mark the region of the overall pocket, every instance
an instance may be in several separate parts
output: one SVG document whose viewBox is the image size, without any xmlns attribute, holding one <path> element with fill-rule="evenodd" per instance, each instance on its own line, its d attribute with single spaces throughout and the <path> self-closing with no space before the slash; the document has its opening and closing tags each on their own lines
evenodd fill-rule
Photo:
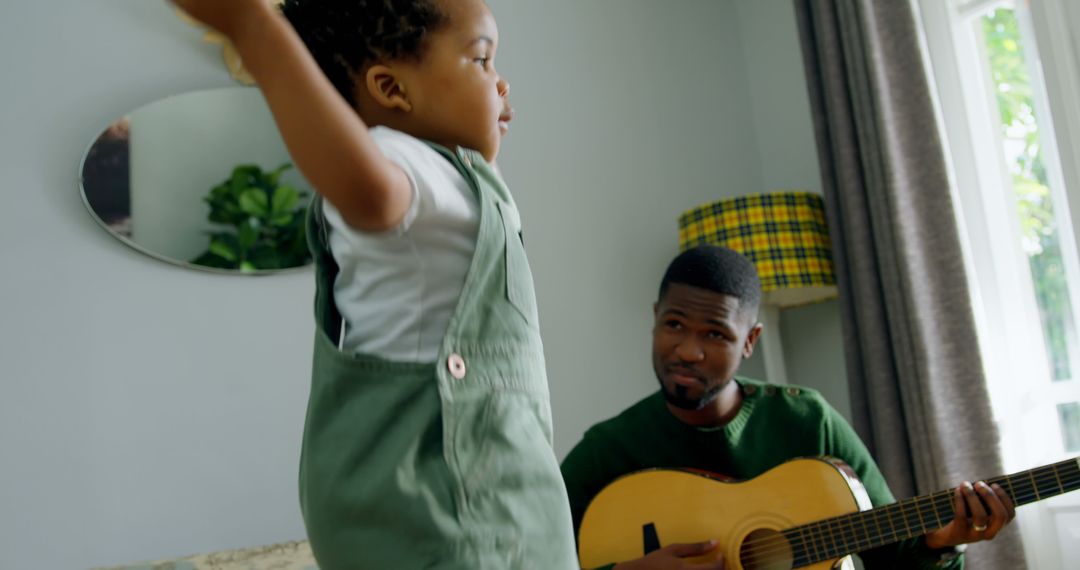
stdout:
<svg viewBox="0 0 1080 570">
<path fill-rule="evenodd" d="M 521 233 L 521 224 L 519 214 L 513 206 L 505 202 L 499 201 L 498 206 L 500 212 L 505 235 L 506 294 L 508 300 L 522 315 L 530 324 L 537 325 L 537 311 L 533 279 L 524 248 Z"/>
<path fill-rule="evenodd" d="M 550 409 L 545 397 L 539 394 L 514 390 L 501 390 L 490 395 L 483 403 L 477 421 L 470 428 L 469 441 L 462 440 L 458 443 L 473 450 L 466 466 L 464 479 L 471 510 L 482 520 L 493 523 L 493 528 L 512 529 L 511 535 L 550 534 L 552 528 L 557 527 L 550 514 L 565 499 L 559 467 L 552 446 Z"/>
</svg>

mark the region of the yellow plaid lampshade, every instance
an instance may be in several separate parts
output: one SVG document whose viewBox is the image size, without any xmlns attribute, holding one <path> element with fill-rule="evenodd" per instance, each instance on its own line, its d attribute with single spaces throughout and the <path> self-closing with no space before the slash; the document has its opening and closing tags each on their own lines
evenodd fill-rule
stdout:
<svg viewBox="0 0 1080 570">
<path fill-rule="evenodd" d="M 781 307 L 789 307 L 820 301 L 836 296 L 835 277 L 833 269 L 823 199 L 815 193 L 791 191 L 755 194 L 709 203 L 687 211 L 679 217 L 680 251 L 702 244 L 710 244 L 728 247 L 748 257 L 755 265 L 762 283 L 764 302 Z"/>
</svg>

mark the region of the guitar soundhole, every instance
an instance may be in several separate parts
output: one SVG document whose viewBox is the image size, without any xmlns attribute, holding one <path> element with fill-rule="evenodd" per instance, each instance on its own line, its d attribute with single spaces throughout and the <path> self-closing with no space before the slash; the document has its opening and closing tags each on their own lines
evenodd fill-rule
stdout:
<svg viewBox="0 0 1080 570">
<path fill-rule="evenodd" d="M 789 570 L 793 568 L 793 556 L 791 546 L 783 534 L 777 531 L 766 529 L 761 529 L 752 532 L 747 536 L 740 547 L 740 557 L 741 567 L 745 570 Z"/>
</svg>

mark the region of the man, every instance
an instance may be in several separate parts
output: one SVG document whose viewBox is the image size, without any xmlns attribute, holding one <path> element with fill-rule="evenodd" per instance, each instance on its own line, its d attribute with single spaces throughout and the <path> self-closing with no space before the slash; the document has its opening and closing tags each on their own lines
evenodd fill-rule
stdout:
<svg viewBox="0 0 1080 570">
<path fill-rule="evenodd" d="M 653 365 L 661 389 L 613 418 L 591 427 L 562 464 L 576 532 L 590 500 L 617 477 L 643 469 L 661 467 L 705 470 L 741 480 L 751 479 L 792 458 L 826 455 L 841 459 L 855 470 L 875 506 L 895 501 L 878 467 L 852 428 L 816 391 L 794 386 L 776 386 L 736 376 L 741 360 L 750 357 L 763 329 L 756 319 L 761 294 L 760 283 L 752 262 L 730 249 L 703 245 L 679 255 L 666 270 L 654 308 Z M 963 568 L 962 558 L 954 546 L 993 538 L 1014 516 L 1014 506 L 1000 486 L 964 483 L 954 492 L 954 521 L 932 533 L 859 554 L 867 568 Z M 685 559 L 706 554 L 721 546 L 713 542 L 667 545 L 640 559 L 614 565 L 619 570 L 662 568 L 723 568 L 723 559 L 708 565 L 692 565 Z"/>
</svg>

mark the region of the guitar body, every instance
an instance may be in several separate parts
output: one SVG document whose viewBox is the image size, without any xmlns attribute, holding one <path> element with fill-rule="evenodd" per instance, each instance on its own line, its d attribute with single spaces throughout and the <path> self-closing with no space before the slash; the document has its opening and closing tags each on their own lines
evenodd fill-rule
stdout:
<svg viewBox="0 0 1080 570">
<path fill-rule="evenodd" d="M 590 504 L 583 518 L 579 534 L 579 554 L 582 567 L 586 569 L 640 558 L 651 551 L 671 544 L 718 540 L 719 548 L 729 570 L 786 570 L 794 567 L 792 549 L 780 531 L 803 524 L 869 509 L 871 505 L 865 490 L 848 466 L 838 461 L 825 458 L 789 461 L 749 481 L 729 482 L 690 471 L 655 469 L 638 472 L 617 479 L 600 492 Z M 823 570 L 851 562 L 845 557 L 803 567 Z M 692 561 L 704 562 L 715 559 L 716 553 Z"/>
</svg>

